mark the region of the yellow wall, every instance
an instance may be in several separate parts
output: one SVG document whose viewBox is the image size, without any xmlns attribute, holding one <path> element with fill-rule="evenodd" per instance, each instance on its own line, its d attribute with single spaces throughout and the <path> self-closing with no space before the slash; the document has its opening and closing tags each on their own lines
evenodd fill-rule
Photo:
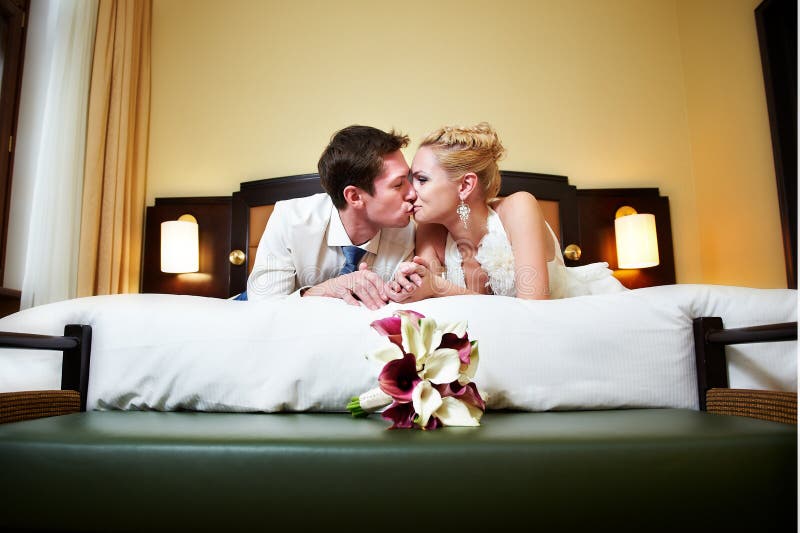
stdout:
<svg viewBox="0 0 800 533">
<path fill-rule="evenodd" d="M 705 281 L 723 284 L 768 287 L 786 287 L 786 279 L 773 158 L 762 70 L 753 11 L 762 0 L 680 0 L 678 4 L 679 24 L 685 74 L 690 142 L 692 149 L 692 167 L 695 180 L 703 275 Z"/>
<path fill-rule="evenodd" d="M 577 187 L 657 187 L 670 198 L 678 282 L 745 283 L 755 286 L 785 286 L 779 255 L 765 271 L 748 273 L 749 261 L 734 249 L 719 250 L 712 261 L 699 251 L 735 221 L 758 231 L 757 219 L 778 219 L 774 197 L 745 210 L 723 210 L 724 199 L 715 199 L 706 185 L 718 169 L 710 155 L 716 142 L 730 141 L 703 127 L 695 115 L 705 109 L 704 99 L 728 87 L 729 78 L 703 72 L 699 57 L 708 47 L 696 38 L 701 26 L 718 23 L 707 0 L 675 4 L 675 0 L 598 0 L 486 2 L 482 0 L 388 2 L 305 0 L 155 0 L 153 18 L 153 73 L 148 205 L 158 196 L 230 195 L 242 181 L 314 171 L 320 153 L 333 131 L 355 122 L 408 132 L 414 145 L 426 131 L 447 123 L 472 123 L 486 119 L 498 129 L 508 150 L 504 169 L 563 174 Z M 763 133 L 748 131 L 761 145 L 757 154 L 749 154 L 750 139 L 736 138 L 732 149 L 752 170 L 739 170 L 742 179 L 762 180 L 756 188 L 775 191 L 766 117 L 747 109 L 747 125 L 761 120 Z M 756 240 L 747 244 L 762 264 L 776 254 Z M 752 0 L 736 0 L 730 10 L 745 13 L 752 19 Z M 749 71 L 749 84 L 762 86 L 759 105 L 764 106 L 761 70 Z M 739 50 L 723 46 L 721 62 L 738 61 Z M 710 218 L 718 219 L 724 230 L 697 230 Z M 755 195 L 733 188 L 728 194 L 750 201 Z M 724 116 L 742 111 L 736 105 L 719 110 Z M 752 43 L 744 44 L 758 61 L 754 30 Z M 725 26 L 741 40 L 750 35 Z M 772 221 L 774 240 L 779 243 L 779 228 Z"/>
</svg>

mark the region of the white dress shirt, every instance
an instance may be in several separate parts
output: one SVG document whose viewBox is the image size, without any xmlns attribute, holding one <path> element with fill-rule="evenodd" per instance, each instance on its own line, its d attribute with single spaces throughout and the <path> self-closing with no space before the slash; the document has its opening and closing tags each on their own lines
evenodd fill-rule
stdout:
<svg viewBox="0 0 800 533">
<path fill-rule="evenodd" d="M 247 282 L 248 300 L 257 300 L 276 295 L 298 294 L 301 288 L 313 286 L 332 278 L 337 277 L 345 261 L 341 247 L 353 245 L 329 196 L 325 192 L 311 196 L 277 202 L 259 243 L 253 268 Z M 386 281 L 391 280 L 399 263 L 413 258 L 414 244 L 414 223 L 410 222 L 405 228 L 383 228 L 368 242 L 359 246 L 367 251 L 362 261 Z"/>
</svg>

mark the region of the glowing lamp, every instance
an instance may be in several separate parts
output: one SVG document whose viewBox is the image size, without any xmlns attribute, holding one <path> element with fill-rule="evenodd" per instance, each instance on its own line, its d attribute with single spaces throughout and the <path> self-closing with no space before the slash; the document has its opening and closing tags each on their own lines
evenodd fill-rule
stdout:
<svg viewBox="0 0 800 533">
<path fill-rule="evenodd" d="M 659 265 L 659 258 L 655 219 L 653 214 L 639 214 L 632 207 L 624 206 L 617 210 L 615 222 L 615 227 L 618 268 L 623 269 L 636 269 L 652 267 Z"/>
<path fill-rule="evenodd" d="M 177 220 L 161 222 L 161 271 L 167 273 L 186 273 L 199 271 L 199 236 L 197 220 L 192 215 L 184 214 Z"/>
</svg>

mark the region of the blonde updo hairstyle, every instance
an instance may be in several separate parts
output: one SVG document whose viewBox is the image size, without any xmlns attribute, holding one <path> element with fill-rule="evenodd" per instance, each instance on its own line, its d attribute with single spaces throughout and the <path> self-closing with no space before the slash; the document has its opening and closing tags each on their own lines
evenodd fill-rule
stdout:
<svg viewBox="0 0 800 533">
<path fill-rule="evenodd" d="M 420 147 L 430 147 L 434 153 L 439 163 L 451 179 L 455 180 L 467 173 L 472 172 L 477 175 L 486 202 L 498 196 L 501 185 L 501 177 L 497 162 L 504 155 L 505 151 L 495 130 L 485 121 L 471 127 L 445 126 L 431 133 L 420 143 Z"/>
</svg>

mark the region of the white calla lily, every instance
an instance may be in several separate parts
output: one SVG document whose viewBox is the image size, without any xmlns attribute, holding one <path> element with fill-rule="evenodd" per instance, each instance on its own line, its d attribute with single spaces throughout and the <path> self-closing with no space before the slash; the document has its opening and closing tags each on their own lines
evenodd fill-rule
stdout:
<svg viewBox="0 0 800 533">
<path fill-rule="evenodd" d="M 420 377 L 437 384 L 449 383 L 459 378 L 459 371 L 461 364 L 457 351 L 450 348 L 444 348 L 436 350 L 425 359 L 423 368 L 419 372 Z"/>
<path fill-rule="evenodd" d="M 437 348 L 441 344 L 442 336 L 442 332 L 437 327 L 435 320 L 427 318 L 420 319 L 420 330 L 423 336 L 423 344 L 426 348 L 426 352 L 429 353 Z"/>
<path fill-rule="evenodd" d="M 456 321 L 458 322 L 446 323 L 440 326 L 441 331 L 443 335 L 448 333 L 452 333 L 461 339 L 466 333 L 467 325 L 467 321 Z"/>
<path fill-rule="evenodd" d="M 410 319 L 405 315 L 401 317 L 401 326 L 402 342 L 404 350 L 408 353 L 413 353 L 417 359 L 418 365 L 422 365 L 429 354 L 440 345 L 442 337 L 442 332 L 437 329 L 435 320 L 427 318 L 417 319 Z"/>
<path fill-rule="evenodd" d="M 445 397 L 441 399 L 441 405 L 435 412 L 436 417 L 446 426 L 479 426 L 482 413 L 480 409 L 469 405 L 454 397 Z"/>
<path fill-rule="evenodd" d="M 401 349 L 395 343 L 390 343 L 389 345 L 376 350 L 366 356 L 367 358 L 382 364 L 388 363 L 393 360 L 402 359 L 404 355 Z"/>
<path fill-rule="evenodd" d="M 443 400 L 439 392 L 432 386 L 430 382 L 426 380 L 422 380 L 417 385 L 412 392 L 412 401 L 415 412 L 419 415 L 420 420 L 419 423 L 422 428 L 425 428 L 431 416 L 440 408 Z"/>
<path fill-rule="evenodd" d="M 418 322 L 416 318 L 410 320 L 405 314 L 401 318 L 401 332 L 403 348 L 405 352 L 417 355 L 421 341 Z"/>
</svg>

